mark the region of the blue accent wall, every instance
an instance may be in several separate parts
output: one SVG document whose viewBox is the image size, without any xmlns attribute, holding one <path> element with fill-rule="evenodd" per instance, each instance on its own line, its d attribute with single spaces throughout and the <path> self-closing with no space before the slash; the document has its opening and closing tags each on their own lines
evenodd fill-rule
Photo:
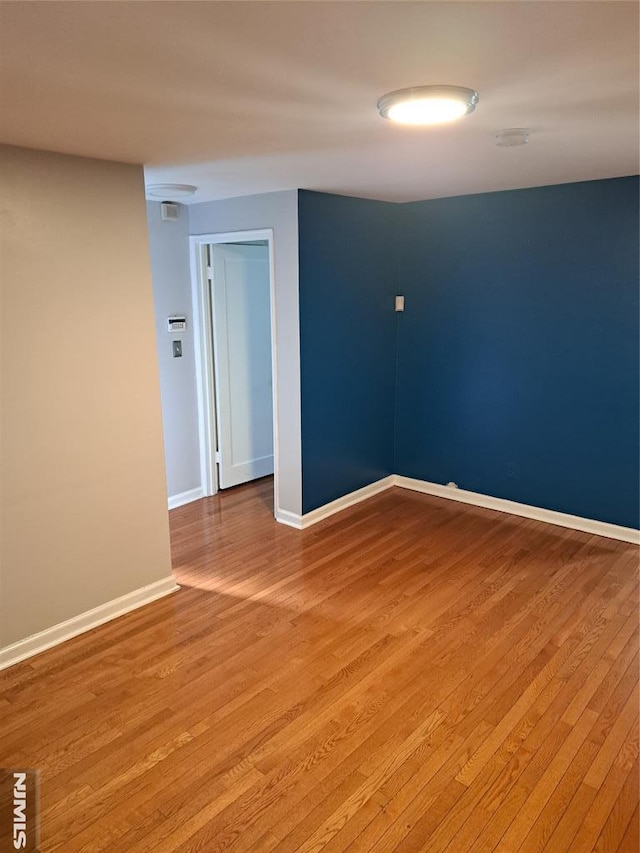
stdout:
<svg viewBox="0 0 640 853">
<path fill-rule="evenodd" d="M 455 482 L 464 489 L 628 527 L 638 527 L 639 467 L 638 283 L 639 269 L 638 178 L 631 177 L 419 202 L 399 206 L 399 288 L 407 300 L 400 324 L 396 410 L 396 472 L 437 483 Z"/>
<path fill-rule="evenodd" d="M 393 473 L 396 336 L 396 316 L 393 309 L 397 274 L 395 227 L 399 207 L 389 203 L 304 191 L 299 191 L 299 273 L 301 365 L 302 471 L 303 509 L 305 513 Z"/>
</svg>

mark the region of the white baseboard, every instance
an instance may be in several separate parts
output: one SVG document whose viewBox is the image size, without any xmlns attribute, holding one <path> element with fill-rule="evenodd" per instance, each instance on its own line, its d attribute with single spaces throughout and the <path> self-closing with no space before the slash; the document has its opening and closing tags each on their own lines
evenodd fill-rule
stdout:
<svg viewBox="0 0 640 853">
<path fill-rule="evenodd" d="M 298 529 L 304 529 L 351 506 L 367 499 L 393 486 L 476 506 L 490 509 L 600 536 L 640 545 L 640 531 L 635 529 L 523 504 L 482 494 L 398 475 L 392 475 L 347 495 L 303 515 L 281 510 L 276 513 L 276 521 Z"/>
<path fill-rule="evenodd" d="M 168 509 L 171 510 L 205 497 L 204 490 L 201 485 L 200 487 L 171 496 L 168 499 Z"/>
<path fill-rule="evenodd" d="M 302 529 L 302 519 L 301 515 L 285 510 L 278 509 L 275 514 L 275 517 L 278 522 L 296 529 Z"/>
<path fill-rule="evenodd" d="M 179 589 L 172 575 L 161 580 L 140 588 L 47 629 L 17 642 L 0 650 L 0 670 L 4 669 L 63 642 L 137 608 L 167 595 Z"/>
<path fill-rule="evenodd" d="M 504 499 L 497 498 L 461 489 L 396 475 L 394 479 L 397 486 L 418 492 L 536 520 L 563 527 L 635 544 L 640 544 L 640 531 L 634 529 L 524 504 Z"/>
<path fill-rule="evenodd" d="M 296 514 L 288 511 L 279 510 L 276 514 L 276 520 L 297 529 L 305 529 L 347 508 L 379 493 L 394 485 L 394 476 L 391 475 L 346 495 L 303 515 Z"/>
</svg>

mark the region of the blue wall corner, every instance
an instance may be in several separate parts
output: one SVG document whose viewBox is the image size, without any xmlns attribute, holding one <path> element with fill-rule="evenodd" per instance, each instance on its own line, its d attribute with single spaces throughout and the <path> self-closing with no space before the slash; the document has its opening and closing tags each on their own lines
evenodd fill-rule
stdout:
<svg viewBox="0 0 640 853">
<path fill-rule="evenodd" d="M 413 203 L 401 206 L 398 247 L 399 275 L 407 301 L 399 341 L 396 411 L 396 467 L 399 474 L 439 483 L 454 481 L 463 489 L 630 527 L 638 527 L 639 500 L 638 177 L 630 177 Z"/>
<path fill-rule="evenodd" d="M 300 190 L 299 195 L 299 250 L 303 512 L 305 513 L 393 473 L 396 322 L 394 299 L 397 278 L 396 233 L 398 206 L 394 204 Z"/>
</svg>

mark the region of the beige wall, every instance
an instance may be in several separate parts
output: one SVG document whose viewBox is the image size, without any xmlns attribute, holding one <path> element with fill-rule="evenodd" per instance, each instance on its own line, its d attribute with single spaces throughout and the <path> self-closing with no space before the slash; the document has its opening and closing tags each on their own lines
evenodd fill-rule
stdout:
<svg viewBox="0 0 640 853">
<path fill-rule="evenodd" d="M 1 237 L 0 278 L 2 297 L 1 355 L 2 359 L 2 467 L 1 471 L 2 549 L 0 623 L 0 648 L 170 575 L 168 523 L 142 168 L 24 149 L 0 146 Z"/>
</svg>

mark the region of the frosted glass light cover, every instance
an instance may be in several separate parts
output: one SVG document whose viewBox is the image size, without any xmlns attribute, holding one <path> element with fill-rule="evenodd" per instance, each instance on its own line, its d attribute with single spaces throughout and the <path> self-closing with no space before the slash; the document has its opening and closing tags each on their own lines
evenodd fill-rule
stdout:
<svg viewBox="0 0 640 853">
<path fill-rule="evenodd" d="M 478 92 L 467 88 L 455 86 L 423 86 L 394 91 L 383 96 L 378 101 L 377 106 L 381 116 L 400 123 L 420 125 L 440 124 L 455 120 L 474 111 L 479 99 Z"/>
</svg>

